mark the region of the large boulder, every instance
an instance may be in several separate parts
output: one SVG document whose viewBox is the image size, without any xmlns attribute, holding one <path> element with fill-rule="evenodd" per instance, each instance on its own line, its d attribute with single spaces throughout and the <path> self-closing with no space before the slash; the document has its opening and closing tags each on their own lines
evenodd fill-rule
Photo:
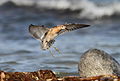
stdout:
<svg viewBox="0 0 120 81">
<path fill-rule="evenodd" d="M 90 49 L 81 56 L 80 61 L 78 65 L 78 67 L 79 73 L 81 77 L 89 77 L 93 76 L 106 75 L 114 75 L 112 74 L 116 75 L 120 75 L 120 65 L 115 59 L 105 52 L 101 50 L 95 49 Z"/>
</svg>

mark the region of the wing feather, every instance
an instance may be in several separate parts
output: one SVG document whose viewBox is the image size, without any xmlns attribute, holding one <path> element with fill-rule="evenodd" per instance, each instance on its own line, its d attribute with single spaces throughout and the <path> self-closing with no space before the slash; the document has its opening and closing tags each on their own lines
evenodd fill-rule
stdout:
<svg viewBox="0 0 120 81">
<path fill-rule="evenodd" d="M 64 26 L 64 29 L 62 29 L 57 33 L 60 34 L 66 32 L 72 31 L 77 29 L 82 28 L 89 27 L 91 25 L 83 24 L 76 24 L 72 23 L 74 24 L 65 24 L 60 26 Z"/>
<path fill-rule="evenodd" d="M 45 32 L 46 34 L 49 29 L 49 28 L 43 26 L 31 25 L 33 24 L 29 25 L 29 32 L 34 38 L 42 40 L 43 36 L 44 38 Z"/>
</svg>

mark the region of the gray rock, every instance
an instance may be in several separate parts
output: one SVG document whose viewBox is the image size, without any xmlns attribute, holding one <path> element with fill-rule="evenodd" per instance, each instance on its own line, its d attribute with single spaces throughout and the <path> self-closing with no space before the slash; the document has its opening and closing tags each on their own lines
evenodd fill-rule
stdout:
<svg viewBox="0 0 120 81">
<path fill-rule="evenodd" d="M 105 52 L 101 50 L 95 49 L 91 49 L 89 50 L 82 55 L 80 59 L 80 61 L 78 65 L 78 67 L 79 73 L 81 77 L 88 77 L 95 76 L 104 75 L 111 74 L 120 75 L 120 65 L 115 59 Z"/>
</svg>

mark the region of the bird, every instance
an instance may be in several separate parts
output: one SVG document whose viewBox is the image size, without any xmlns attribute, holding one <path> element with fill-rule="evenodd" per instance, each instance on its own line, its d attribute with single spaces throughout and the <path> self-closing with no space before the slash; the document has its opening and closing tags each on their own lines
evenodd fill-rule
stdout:
<svg viewBox="0 0 120 81">
<path fill-rule="evenodd" d="M 40 44 L 41 44 L 42 51 L 43 50 L 47 50 L 48 49 L 54 44 L 55 40 L 56 37 L 66 32 L 68 32 L 82 28 L 89 27 L 90 25 L 85 24 L 81 24 L 72 23 L 68 24 L 58 25 L 50 28 L 46 27 L 43 25 L 36 25 L 30 24 L 29 27 L 29 32 L 33 37 L 41 42 Z M 56 49 L 57 51 L 57 48 Z"/>
</svg>

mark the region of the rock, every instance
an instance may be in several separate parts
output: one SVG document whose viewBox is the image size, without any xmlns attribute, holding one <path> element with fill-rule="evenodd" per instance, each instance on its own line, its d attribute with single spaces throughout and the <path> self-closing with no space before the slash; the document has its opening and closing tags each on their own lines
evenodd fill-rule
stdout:
<svg viewBox="0 0 120 81">
<path fill-rule="evenodd" d="M 90 49 L 81 56 L 80 61 L 78 65 L 78 70 L 81 78 L 82 77 L 89 77 L 93 76 L 106 75 L 120 75 L 120 65 L 115 59 L 105 52 L 101 50 L 95 49 Z"/>
</svg>

